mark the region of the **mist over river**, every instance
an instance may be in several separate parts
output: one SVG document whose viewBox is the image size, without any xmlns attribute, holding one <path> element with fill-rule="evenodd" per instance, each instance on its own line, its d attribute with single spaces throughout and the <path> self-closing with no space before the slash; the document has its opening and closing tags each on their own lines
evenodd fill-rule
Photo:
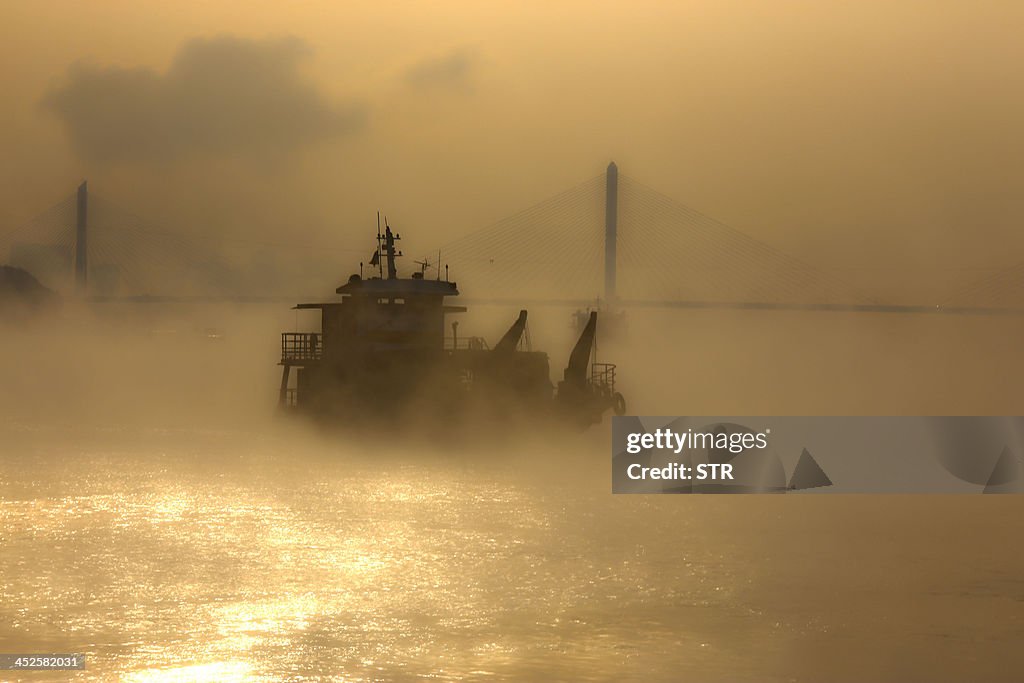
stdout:
<svg viewBox="0 0 1024 683">
<path fill-rule="evenodd" d="M 595 681 L 1008 681 L 1024 674 L 1024 496 L 611 496 L 608 422 L 583 434 L 534 434 L 517 441 L 497 436 L 468 452 L 383 433 L 355 439 L 276 417 L 278 334 L 309 323 L 283 306 L 110 306 L 89 310 L 67 309 L 56 319 L 2 332 L 0 378 L 0 652 L 85 652 L 86 671 L 24 674 L 23 680 L 238 681 L 572 680 Z M 599 359 L 616 363 L 630 414 L 899 415 L 1024 414 L 1022 320 L 1015 317 L 699 311 L 630 311 L 624 339 L 599 343 Z M 573 339 L 567 309 L 531 309 L 531 340 L 551 355 L 552 378 L 559 377 Z M 516 312 L 478 307 L 464 319 L 459 331 L 498 339 Z"/>
</svg>

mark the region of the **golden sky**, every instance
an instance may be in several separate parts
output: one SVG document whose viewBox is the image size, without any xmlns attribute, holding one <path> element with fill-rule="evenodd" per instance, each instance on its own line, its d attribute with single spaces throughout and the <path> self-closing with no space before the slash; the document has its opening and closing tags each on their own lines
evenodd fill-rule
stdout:
<svg viewBox="0 0 1024 683">
<path fill-rule="evenodd" d="M 306 235 L 316 239 L 360 238 L 379 208 L 433 243 L 470 231 L 600 173 L 611 158 L 628 175 L 793 254 L 837 265 L 922 263 L 1015 264 L 1024 244 L 1019 228 L 1024 217 L 1024 40 L 1024 5 L 1017 2 L 826 2 L 696 1 L 394 2 L 9 1 L 0 5 L 0 59 L 5 96 L 0 101 L 0 225 L 19 224 L 54 202 L 87 176 L 94 192 L 184 230 Z"/>
</svg>

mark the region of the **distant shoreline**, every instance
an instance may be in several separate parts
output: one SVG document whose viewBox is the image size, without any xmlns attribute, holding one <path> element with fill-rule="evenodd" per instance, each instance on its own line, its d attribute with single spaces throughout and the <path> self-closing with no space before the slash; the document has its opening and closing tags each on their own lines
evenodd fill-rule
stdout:
<svg viewBox="0 0 1024 683">
<path fill-rule="evenodd" d="M 43 285 L 30 273 L 23 269 L 6 265 L 0 265 L 0 318 L 21 317 L 27 314 L 35 314 L 59 306 L 61 302 L 60 296 L 56 293 Z"/>
</svg>

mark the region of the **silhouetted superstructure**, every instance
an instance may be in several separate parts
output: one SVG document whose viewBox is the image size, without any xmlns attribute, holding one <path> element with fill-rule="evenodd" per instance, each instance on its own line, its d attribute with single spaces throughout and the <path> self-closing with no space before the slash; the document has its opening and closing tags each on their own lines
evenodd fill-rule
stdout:
<svg viewBox="0 0 1024 683">
<path fill-rule="evenodd" d="M 355 273 L 336 291 L 341 301 L 298 304 L 297 309 L 320 309 L 320 332 L 282 333 L 281 366 L 280 406 L 342 422 L 364 423 L 375 418 L 393 418 L 401 414 L 430 418 L 442 417 L 444 427 L 465 418 L 533 416 L 551 417 L 582 426 L 600 422 L 606 411 L 625 412 L 624 398 L 615 389 L 615 365 L 593 362 L 598 315 L 592 312 L 556 389 L 550 380 L 548 354 L 526 348 L 527 313 L 525 309 L 492 349 L 481 337 L 458 337 L 458 322 L 450 322 L 451 336 L 446 338 L 447 316 L 465 312 L 465 307 L 446 304 L 446 298 L 460 295 L 456 284 L 438 271 L 436 279 L 425 278 L 426 260 L 410 278 L 398 278 L 396 242 L 401 238 L 386 224 L 370 264 L 379 273 L 371 278 Z"/>
</svg>

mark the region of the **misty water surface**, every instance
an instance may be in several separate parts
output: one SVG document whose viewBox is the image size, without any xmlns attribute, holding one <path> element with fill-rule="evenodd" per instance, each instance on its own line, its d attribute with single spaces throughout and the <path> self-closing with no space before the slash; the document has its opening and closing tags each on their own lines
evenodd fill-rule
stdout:
<svg viewBox="0 0 1024 683">
<path fill-rule="evenodd" d="M 544 435 L 454 453 L 437 443 L 329 435 L 275 418 L 277 331 L 295 328 L 294 312 L 270 306 L 233 311 L 211 309 L 64 311 L 60 320 L 4 334 L 0 488 L 0 651 L 83 651 L 90 663 L 80 680 L 726 680 L 730 681 L 1005 680 L 1024 668 L 1018 645 L 1024 633 L 1024 557 L 1017 547 L 1024 527 L 1020 497 L 610 496 L 607 425 L 580 436 Z M 631 412 L 654 414 L 1022 414 L 1017 380 L 1024 371 L 1015 348 L 1022 324 L 1012 318 L 982 318 L 650 312 L 632 315 L 627 339 L 600 346 L 603 359 L 617 362 Z M 559 373 L 571 343 L 567 311 L 532 311 L 532 340 L 552 354 L 552 375 Z M 501 333 L 509 312 L 481 309 L 463 323 L 492 338 Z"/>
</svg>

